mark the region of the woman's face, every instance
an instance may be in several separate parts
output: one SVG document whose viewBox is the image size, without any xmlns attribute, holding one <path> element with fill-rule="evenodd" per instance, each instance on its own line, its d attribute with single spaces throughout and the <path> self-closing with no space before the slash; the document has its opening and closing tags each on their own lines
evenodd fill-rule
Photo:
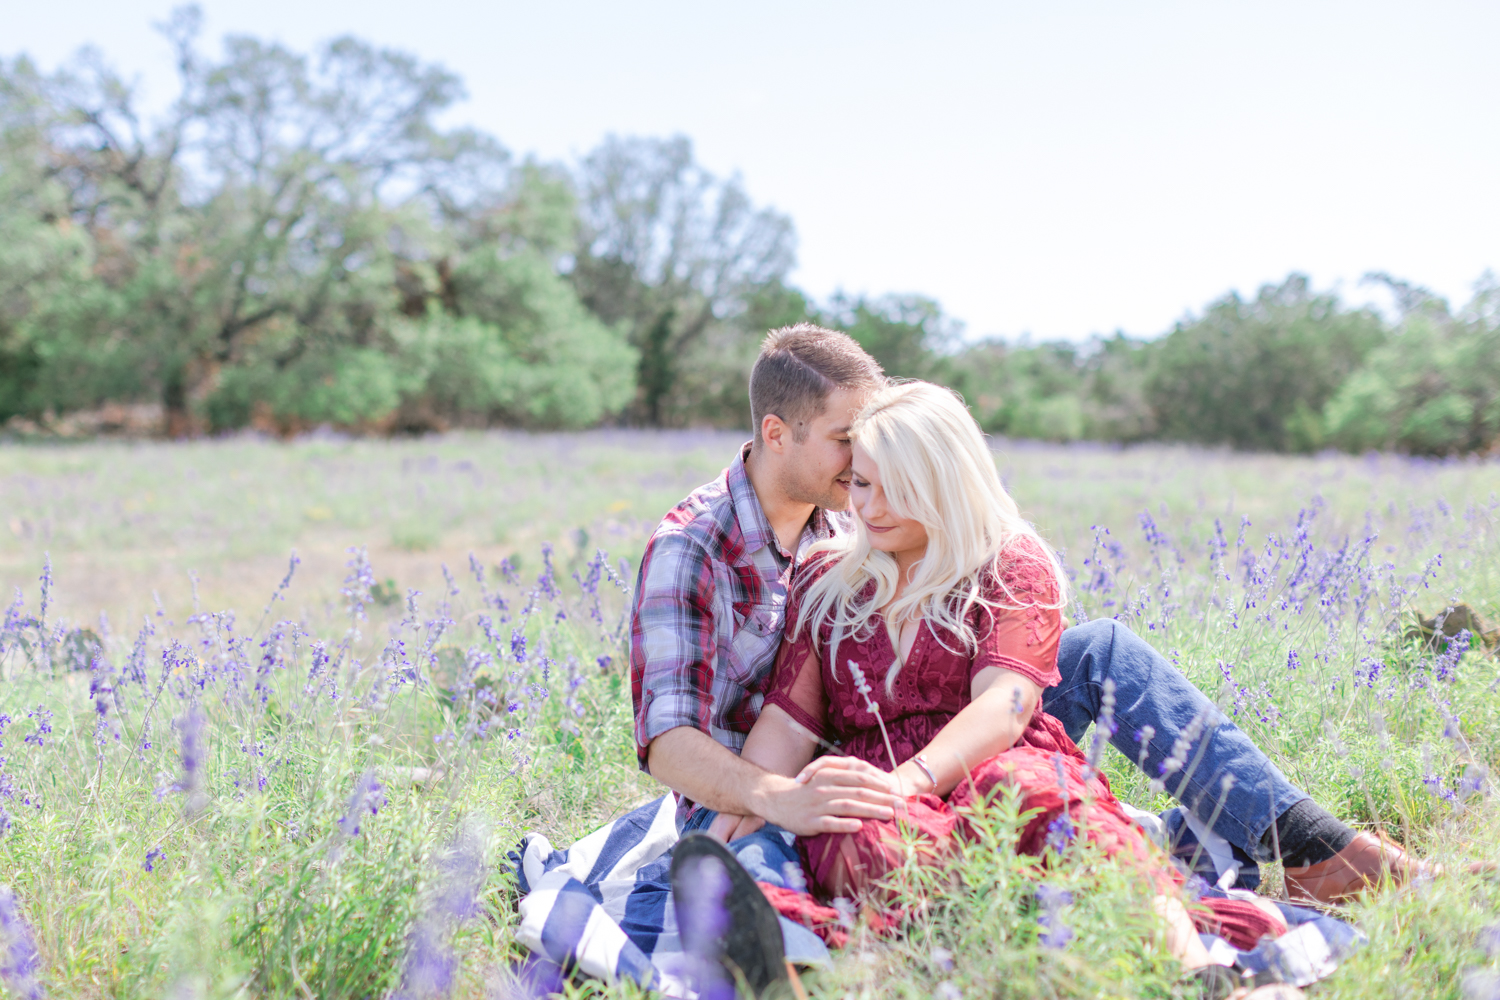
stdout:
<svg viewBox="0 0 1500 1000">
<path fill-rule="evenodd" d="M 855 443 L 852 450 L 852 476 L 850 488 L 851 506 L 863 523 L 873 549 L 918 558 L 924 553 L 928 542 L 927 530 L 919 521 L 898 516 L 889 507 L 882 487 L 879 467 L 859 444 Z"/>
</svg>

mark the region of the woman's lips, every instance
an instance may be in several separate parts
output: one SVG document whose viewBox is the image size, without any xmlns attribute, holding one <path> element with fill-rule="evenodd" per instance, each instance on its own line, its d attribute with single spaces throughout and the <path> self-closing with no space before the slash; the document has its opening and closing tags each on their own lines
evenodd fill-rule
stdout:
<svg viewBox="0 0 1500 1000">
<path fill-rule="evenodd" d="M 876 533 L 882 533 L 894 530 L 898 526 L 877 526 L 873 525 L 868 522 L 865 522 L 867 529 Z"/>
</svg>

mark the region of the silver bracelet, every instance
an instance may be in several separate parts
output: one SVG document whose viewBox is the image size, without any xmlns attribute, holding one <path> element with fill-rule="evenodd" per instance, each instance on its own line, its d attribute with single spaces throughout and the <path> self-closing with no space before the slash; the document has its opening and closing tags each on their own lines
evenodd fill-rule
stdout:
<svg viewBox="0 0 1500 1000">
<path fill-rule="evenodd" d="M 932 785 L 932 790 L 935 794 L 938 784 L 935 775 L 922 755 L 917 755 L 910 759 L 921 769 Z"/>
</svg>

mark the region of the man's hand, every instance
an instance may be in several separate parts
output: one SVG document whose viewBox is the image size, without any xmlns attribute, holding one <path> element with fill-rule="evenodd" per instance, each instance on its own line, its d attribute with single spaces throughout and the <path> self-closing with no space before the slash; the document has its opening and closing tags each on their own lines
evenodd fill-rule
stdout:
<svg viewBox="0 0 1500 1000">
<path fill-rule="evenodd" d="M 863 761 L 846 757 L 825 757 L 809 764 L 794 780 L 772 775 L 755 791 L 755 813 L 795 834 L 805 836 L 826 833 L 854 833 L 860 830 L 864 819 L 890 820 L 903 805 L 899 792 L 894 790 L 892 777 Z"/>
<path fill-rule="evenodd" d="M 799 835 L 859 831 L 863 819 L 891 819 L 902 802 L 892 791 L 892 778 L 877 768 L 852 758 L 825 758 L 814 768 L 807 764 L 811 751 L 794 762 L 780 762 L 770 769 L 752 757 L 744 759 L 698 730 L 679 726 L 655 738 L 647 749 L 651 774 L 680 794 L 722 814 L 761 818 Z M 724 823 L 711 825 L 710 831 L 729 838 L 739 829 Z M 756 725 L 781 717 L 790 718 L 773 705 Z M 808 770 L 808 780 L 798 782 L 793 776 Z"/>
<path fill-rule="evenodd" d="M 765 825 L 765 820 L 757 816 L 746 816 L 729 813 L 719 813 L 705 832 L 727 844 L 755 832 Z"/>
</svg>

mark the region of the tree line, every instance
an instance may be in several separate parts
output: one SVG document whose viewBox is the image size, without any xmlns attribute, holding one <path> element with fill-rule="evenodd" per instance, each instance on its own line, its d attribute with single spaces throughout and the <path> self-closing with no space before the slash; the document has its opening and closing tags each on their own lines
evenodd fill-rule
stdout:
<svg viewBox="0 0 1500 1000">
<path fill-rule="evenodd" d="M 1462 310 L 1422 289 L 1378 275 L 1395 293 L 1399 318 L 1348 306 L 1296 274 L 1246 300 L 1230 293 L 1159 338 L 1097 337 L 1085 344 L 969 342 L 933 299 L 915 295 L 809 297 L 787 280 L 795 262 L 795 230 L 788 217 L 751 201 L 738 178 L 719 178 L 696 162 L 689 140 L 611 137 L 572 166 L 515 156 L 487 133 L 440 124 L 463 93 L 460 79 L 441 67 L 346 37 L 306 54 L 248 36 L 229 36 L 215 58 L 200 49 L 200 12 L 181 7 L 162 28 L 174 49 L 180 89 L 167 111 L 148 120 L 136 91 L 94 53 L 47 74 L 22 55 L 0 61 L 0 420 L 38 421 L 115 402 L 158 403 L 169 436 L 230 432 L 247 426 L 284 434 L 325 424 L 370 432 L 413 432 L 459 426 L 584 427 L 601 424 L 748 426 L 747 373 L 766 329 L 807 319 L 849 331 L 895 376 L 935 379 L 960 390 L 988 431 L 1049 440 L 1188 440 L 1257 450 L 1382 449 L 1437 454 L 1490 450 L 1500 432 L 1500 286 L 1488 275 Z"/>
</svg>

